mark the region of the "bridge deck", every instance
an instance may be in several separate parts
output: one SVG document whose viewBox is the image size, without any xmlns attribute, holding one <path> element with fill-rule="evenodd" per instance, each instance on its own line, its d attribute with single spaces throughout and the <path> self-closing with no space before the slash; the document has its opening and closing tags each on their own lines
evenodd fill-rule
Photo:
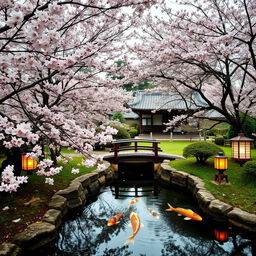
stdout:
<svg viewBox="0 0 256 256">
<path fill-rule="evenodd" d="M 119 152 L 118 155 L 118 162 L 133 161 L 146 161 L 150 160 L 154 161 L 154 159 L 155 153 L 146 151 L 147 152 L 142 151 L 138 151 L 136 152 L 132 151 L 129 151 L 125 152 Z M 158 155 L 158 161 L 156 162 L 161 162 L 166 159 L 169 160 L 184 160 L 185 158 L 181 156 L 177 155 L 159 152 Z M 103 159 L 112 163 L 115 159 L 115 157 L 114 153 L 108 153 L 104 155 L 103 154 Z"/>
</svg>

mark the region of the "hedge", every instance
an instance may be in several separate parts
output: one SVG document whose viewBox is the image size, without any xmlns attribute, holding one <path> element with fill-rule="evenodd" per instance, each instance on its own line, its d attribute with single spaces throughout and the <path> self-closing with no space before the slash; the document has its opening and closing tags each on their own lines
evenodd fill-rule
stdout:
<svg viewBox="0 0 256 256">
<path fill-rule="evenodd" d="M 208 158 L 212 156 L 217 155 L 217 153 L 223 151 L 221 148 L 212 143 L 204 142 L 197 142 L 192 144 L 191 144 L 184 148 L 183 151 L 183 156 L 187 158 L 188 157 L 195 157 L 197 163 L 205 163 L 205 162 Z"/>
</svg>

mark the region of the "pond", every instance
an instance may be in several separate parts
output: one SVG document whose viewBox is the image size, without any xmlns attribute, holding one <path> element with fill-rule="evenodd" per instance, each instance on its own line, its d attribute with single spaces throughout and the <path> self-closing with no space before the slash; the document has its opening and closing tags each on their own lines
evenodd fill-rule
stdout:
<svg viewBox="0 0 256 256">
<path fill-rule="evenodd" d="M 80 213 L 74 218 L 68 220 L 61 226 L 55 246 L 55 251 L 50 255 L 55 256 L 69 255 L 76 256 L 88 255 L 109 256 L 126 256 L 130 255 L 147 256 L 166 256 L 217 255 L 221 256 L 230 255 L 254 255 L 251 241 L 242 237 L 230 229 L 228 241 L 224 242 L 217 241 L 214 235 L 215 224 L 209 222 L 200 211 L 190 196 L 182 191 L 162 187 L 157 195 L 153 194 L 154 187 L 149 186 L 137 189 L 137 198 L 141 199 L 133 204 L 129 204 L 135 197 L 134 192 L 134 188 L 120 188 L 120 194 L 118 198 L 115 198 L 113 187 L 108 186 L 102 189 L 99 195 L 86 205 Z M 203 221 L 185 220 L 183 216 L 179 216 L 175 211 L 165 211 L 168 207 L 168 203 L 175 207 L 190 209 L 197 213 L 203 217 Z M 131 211 L 135 212 L 139 217 L 144 226 L 140 228 L 137 234 L 134 238 L 134 243 L 125 244 L 127 238 L 131 236 L 133 232 L 133 228 L 129 227 Z M 118 224 L 111 226 L 106 225 L 114 215 L 124 212 L 124 214 L 119 220 Z M 153 209 L 159 214 L 159 218 L 152 216 L 147 208 Z"/>
</svg>

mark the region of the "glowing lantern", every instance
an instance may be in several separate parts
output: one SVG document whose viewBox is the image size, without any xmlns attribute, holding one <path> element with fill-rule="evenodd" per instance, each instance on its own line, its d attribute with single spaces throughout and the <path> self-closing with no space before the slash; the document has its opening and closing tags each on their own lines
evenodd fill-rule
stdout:
<svg viewBox="0 0 256 256">
<path fill-rule="evenodd" d="M 215 181 L 219 183 L 219 184 L 224 180 L 226 180 L 227 183 L 228 181 L 227 175 L 224 174 L 224 171 L 227 170 L 228 166 L 228 159 L 224 154 L 223 152 L 219 152 L 217 156 L 215 156 L 214 161 L 214 168 L 218 170 L 218 174 L 215 175 Z"/>
<path fill-rule="evenodd" d="M 219 172 L 223 173 L 224 171 L 228 169 L 228 159 L 224 154 L 223 152 L 219 152 L 217 156 L 215 156 L 214 161 L 214 168 L 218 170 L 219 170 Z"/>
<path fill-rule="evenodd" d="M 28 174 L 31 174 L 32 170 L 35 170 L 37 166 L 37 161 L 34 159 L 28 157 L 24 154 L 22 154 L 22 170 L 24 170 L 28 171 Z"/>
<path fill-rule="evenodd" d="M 247 137 L 245 137 L 243 133 L 241 133 L 236 137 L 229 140 L 232 142 L 232 159 L 243 162 L 250 160 L 251 160 L 251 144 L 253 140 Z"/>
<path fill-rule="evenodd" d="M 220 242 L 224 242 L 223 243 L 228 241 L 228 231 L 223 229 L 224 230 L 215 229 L 214 232 L 215 239 Z"/>
</svg>

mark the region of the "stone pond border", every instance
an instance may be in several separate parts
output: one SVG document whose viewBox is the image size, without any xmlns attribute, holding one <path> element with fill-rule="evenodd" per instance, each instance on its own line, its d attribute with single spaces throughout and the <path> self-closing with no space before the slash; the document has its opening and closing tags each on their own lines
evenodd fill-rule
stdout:
<svg viewBox="0 0 256 256">
<path fill-rule="evenodd" d="M 0 244 L 0 256 L 5 256 L 28 255 L 35 250 L 40 248 L 51 242 L 56 238 L 58 229 L 61 224 L 63 219 L 67 213 L 83 205 L 86 201 L 87 195 L 97 195 L 100 189 L 104 184 L 112 179 L 114 174 L 113 170 L 108 162 L 104 162 L 106 169 L 101 171 L 96 171 L 80 176 L 72 181 L 68 187 L 55 193 L 48 205 L 49 209 L 44 215 L 41 222 L 30 224 L 23 232 L 19 233 L 13 237 L 12 242 Z M 204 186 L 204 182 L 199 178 L 193 175 L 172 168 L 169 164 L 170 160 L 164 160 L 160 168 L 157 172 L 157 176 L 161 183 L 165 185 L 177 187 L 188 191 L 198 203 L 201 210 L 212 219 L 219 222 L 226 221 L 234 226 L 249 232 L 256 232 L 256 215 L 249 213 L 225 203 L 215 198 Z"/>
<path fill-rule="evenodd" d="M 213 220 L 217 222 L 227 222 L 231 225 L 240 229 L 244 231 L 256 233 L 256 215 L 249 213 L 238 208 L 232 206 L 217 199 L 205 188 L 204 183 L 199 177 L 189 174 L 185 172 L 176 170 L 169 165 L 170 160 L 163 160 L 165 161 L 161 164 L 161 168 L 158 175 L 160 179 L 164 184 L 184 189 L 191 193 L 193 197 L 197 202 L 200 208 L 204 214 L 208 216 Z"/>
</svg>

